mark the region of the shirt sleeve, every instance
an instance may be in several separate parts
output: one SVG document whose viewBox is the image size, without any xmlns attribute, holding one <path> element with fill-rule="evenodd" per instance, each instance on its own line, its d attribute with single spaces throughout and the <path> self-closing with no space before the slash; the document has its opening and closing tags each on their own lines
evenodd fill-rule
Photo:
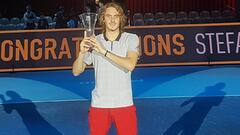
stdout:
<svg viewBox="0 0 240 135">
<path fill-rule="evenodd" d="M 86 63 L 87 65 L 91 65 L 92 63 L 92 53 L 88 52 L 84 55 L 83 62 Z"/>
<path fill-rule="evenodd" d="M 137 35 L 136 34 L 132 34 L 128 36 L 128 51 L 133 51 L 139 53 L 139 39 Z"/>
</svg>

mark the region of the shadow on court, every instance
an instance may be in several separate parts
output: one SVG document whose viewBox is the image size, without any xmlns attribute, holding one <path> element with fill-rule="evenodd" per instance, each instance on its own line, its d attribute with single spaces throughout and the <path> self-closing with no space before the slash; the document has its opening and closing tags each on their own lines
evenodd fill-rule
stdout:
<svg viewBox="0 0 240 135">
<path fill-rule="evenodd" d="M 164 134 L 165 135 L 176 135 L 180 133 L 182 134 L 180 135 L 193 135 L 197 132 L 204 120 L 207 115 L 212 108 L 212 107 L 220 105 L 223 99 L 226 94 L 223 90 L 226 84 L 221 82 L 214 85 L 215 86 L 210 86 L 206 87 L 205 91 L 190 99 L 185 101 L 181 104 L 181 107 L 183 107 L 191 103 L 193 104 L 190 110 L 182 115 L 181 117 L 168 128 Z"/>
<path fill-rule="evenodd" d="M 0 98 L 3 104 L 2 103 L 5 112 L 9 114 L 11 114 L 14 109 L 20 116 L 21 116 L 22 120 L 26 127 L 29 132 L 30 135 L 62 135 L 59 131 L 47 122 L 40 114 L 37 110 L 35 105 L 31 100 L 22 98 L 19 94 L 13 91 L 8 91 L 7 90 L 6 95 L 11 98 L 8 100 L 3 96 L 5 95 L 0 94 Z M 13 127 L 14 129 L 14 124 Z"/>
</svg>

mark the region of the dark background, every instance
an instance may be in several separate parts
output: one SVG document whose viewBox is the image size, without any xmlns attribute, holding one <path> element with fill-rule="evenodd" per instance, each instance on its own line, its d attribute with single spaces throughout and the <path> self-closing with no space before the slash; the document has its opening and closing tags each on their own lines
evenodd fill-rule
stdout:
<svg viewBox="0 0 240 135">
<path fill-rule="evenodd" d="M 194 10 L 198 11 L 205 10 L 211 11 L 209 10 L 222 10 L 229 9 L 233 11 L 233 13 L 239 14 L 239 0 L 116 0 L 114 1 L 118 1 L 126 6 L 126 8 L 130 10 L 131 17 L 134 13 L 139 12 L 143 13 L 150 12 L 155 13 L 160 11 L 163 12 L 168 12 L 172 11 L 176 12 L 181 11 L 189 11 Z M 8 18 L 15 17 L 22 17 L 25 11 L 25 8 L 27 4 L 31 5 L 34 12 L 38 15 L 42 13 L 45 15 L 53 16 L 54 14 L 57 10 L 59 6 L 64 6 L 66 12 L 71 11 L 69 10 L 74 9 L 76 13 L 80 13 L 84 11 L 84 4 L 91 1 L 95 1 L 93 0 L 1 0 L 0 3 L 0 17 L 4 17 Z"/>
</svg>

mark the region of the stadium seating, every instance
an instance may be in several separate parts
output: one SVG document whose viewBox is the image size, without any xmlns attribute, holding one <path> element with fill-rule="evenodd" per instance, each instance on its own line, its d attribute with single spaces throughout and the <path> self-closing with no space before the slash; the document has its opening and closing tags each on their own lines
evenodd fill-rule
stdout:
<svg viewBox="0 0 240 135">
<path fill-rule="evenodd" d="M 49 24 L 53 22 L 53 20 L 51 16 L 46 16 L 44 18 L 48 21 L 48 25 Z"/>
<path fill-rule="evenodd" d="M 223 23 L 224 22 L 224 18 L 222 17 L 221 12 L 220 10 L 212 10 L 211 12 L 211 16 L 213 20 L 213 22 L 218 23 Z"/>
<path fill-rule="evenodd" d="M 199 17 L 199 13 L 196 11 L 190 11 L 188 15 L 189 18 L 194 18 Z"/>
<path fill-rule="evenodd" d="M 0 18 L 0 24 L 5 25 L 9 24 L 9 19 L 7 18 Z"/>
<path fill-rule="evenodd" d="M 20 19 L 16 17 L 14 17 L 10 19 L 10 23 L 13 24 L 17 25 L 18 24 L 20 23 Z"/>
<path fill-rule="evenodd" d="M 148 19 L 144 19 L 144 24 L 147 25 L 155 25 L 156 23 L 155 24 L 155 19 L 154 18 L 150 18 Z"/>
<path fill-rule="evenodd" d="M 153 19 L 154 19 L 154 14 L 152 13 L 145 13 L 144 16 L 144 20 Z"/>
<path fill-rule="evenodd" d="M 157 12 L 155 15 L 155 20 L 161 19 L 165 18 L 165 14 L 162 12 Z"/>
<path fill-rule="evenodd" d="M 158 25 L 179 24 L 191 24 L 212 23 L 218 23 L 231 22 L 235 22 L 238 20 L 231 10 L 222 10 L 224 11 L 217 10 L 213 10 L 209 11 L 203 10 L 205 11 L 193 11 L 185 12 L 187 11 L 171 12 L 163 12 L 149 13 L 151 12 L 145 13 L 134 13 L 132 17 L 132 21 L 131 25 L 137 26 L 152 25 Z M 24 29 L 24 23 L 23 18 L 14 17 L 9 19 L 7 18 L 0 18 L 0 30 L 20 30 Z M 56 23 L 51 16 L 44 16 L 44 17 L 48 22 L 49 26 L 49 30 L 55 28 Z M 35 23 L 37 24 L 40 17 L 36 17 Z M 78 27 L 82 27 L 82 26 L 81 22 L 80 24 L 79 22 Z"/>
<path fill-rule="evenodd" d="M 177 13 L 177 18 L 188 18 L 187 12 L 183 11 L 181 11 Z"/>
<path fill-rule="evenodd" d="M 162 18 L 158 19 L 155 21 L 157 25 L 163 25 L 167 24 L 167 23 L 165 18 Z"/>
<path fill-rule="evenodd" d="M 133 20 L 142 19 L 143 19 L 143 14 L 141 13 L 135 13 L 133 16 Z"/>
<path fill-rule="evenodd" d="M 144 24 L 144 20 L 142 19 L 137 19 L 135 20 L 134 21 L 134 26 L 143 26 Z"/>
<path fill-rule="evenodd" d="M 233 22 L 237 21 L 237 19 L 233 14 L 231 10 L 224 10 L 222 13 L 222 17 L 223 17 L 225 22 Z"/>
</svg>

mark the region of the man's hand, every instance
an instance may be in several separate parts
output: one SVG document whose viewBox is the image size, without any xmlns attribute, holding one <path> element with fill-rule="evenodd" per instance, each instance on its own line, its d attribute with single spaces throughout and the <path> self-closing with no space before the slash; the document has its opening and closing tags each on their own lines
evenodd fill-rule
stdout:
<svg viewBox="0 0 240 135">
<path fill-rule="evenodd" d="M 90 37 L 87 37 L 86 35 L 86 31 L 84 31 L 84 37 L 80 44 L 80 53 L 84 54 L 89 51 L 91 47 L 90 42 Z"/>
<path fill-rule="evenodd" d="M 95 36 L 91 37 L 90 38 L 90 43 L 93 47 L 94 50 L 103 55 L 106 53 L 106 49 L 99 43 Z"/>
</svg>

